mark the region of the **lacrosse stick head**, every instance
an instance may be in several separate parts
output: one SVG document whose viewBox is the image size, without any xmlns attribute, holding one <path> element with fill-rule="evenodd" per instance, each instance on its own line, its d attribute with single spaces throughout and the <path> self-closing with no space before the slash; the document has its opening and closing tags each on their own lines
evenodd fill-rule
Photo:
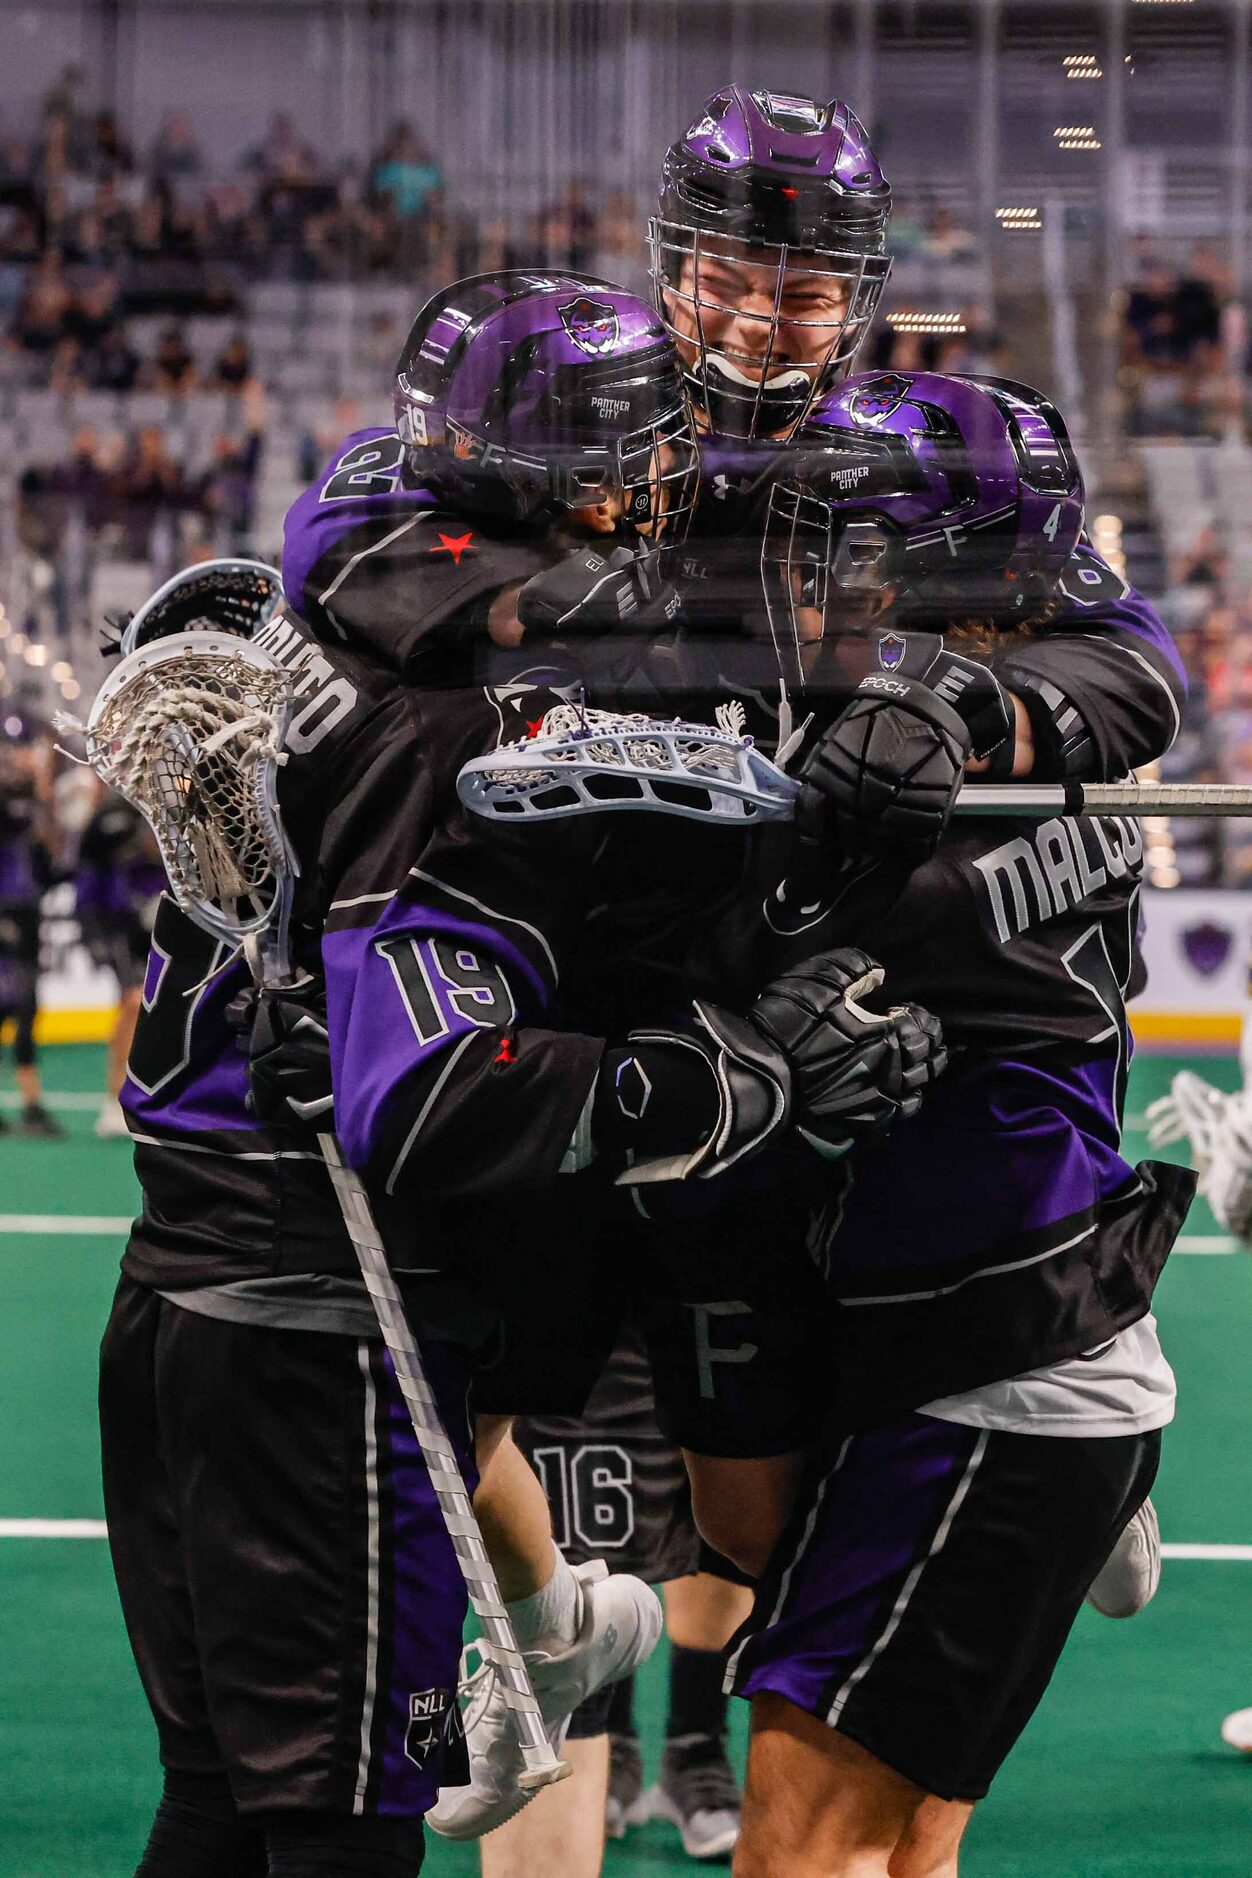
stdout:
<svg viewBox="0 0 1252 1878">
<path fill-rule="evenodd" d="M 217 936 L 242 940 L 284 923 L 295 865 L 280 822 L 276 782 L 291 694 L 291 677 L 269 654 L 230 633 L 191 630 L 141 646 L 124 657 L 102 686 L 84 728 L 88 761 L 102 779 L 132 803 L 152 828 L 175 901 L 193 920 Z"/>
<path fill-rule="evenodd" d="M 591 813 L 642 810 L 744 828 L 766 821 L 789 820 L 798 785 L 761 754 L 744 734 L 742 706 L 719 705 L 717 726 L 614 713 L 564 703 L 546 713 L 537 735 L 466 763 L 458 776 L 458 794 L 470 811 L 493 820 L 532 823 Z"/>
<path fill-rule="evenodd" d="M 122 635 L 121 652 L 126 655 L 167 636 L 193 630 L 232 632 L 249 639 L 269 620 L 283 602 L 282 574 L 272 566 L 248 559 L 219 558 L 185 568 L 163 584 L 131 617 Z"/>
</svg>

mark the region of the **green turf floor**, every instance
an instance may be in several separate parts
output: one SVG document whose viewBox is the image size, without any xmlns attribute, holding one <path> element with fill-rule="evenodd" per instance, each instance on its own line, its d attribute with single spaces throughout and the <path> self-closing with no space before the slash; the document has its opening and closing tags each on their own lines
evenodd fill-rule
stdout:
<svg viewBox="0 0 1252 1878">
<path fill-rule="evenodd" d="M 1084 1612 L 1046 1701 L 976 1822 L 962 1868 L 963 1878 L 1245 1878 L 1252 1874 L 1252 1764 L 1222 1749 L 1217 1730 L 1226 1710 L 1252 1703 L 1252 1563 L 1167 1561 L 1160 1597 L 1143 1617 L 1119 1626 Z M 128 1878 L 143 1838 L 156 1790 L 151 1725 L 133 1674 L 101 1541 L 0 1539 L 0 1878 Z M 100 1517 L 93 1414 L 95 1348 L 115 1277 L 119 1238 L 14 1231 L 15 1215 L 125 1216 L 135 1200 L 126 1145 L 94 1141 L 89 1110 L 61 1107 L 69 1143 L 43 1144 L 0 1135 L 0 1429 L 0 1519 Z M 1252 1453 L 1245 1431 L 1252 1390 L 1252 1258 L 1177 1256 L 1162 1282 L 1158 1308 L 1167 1349 L 1178 1371 L 1183 1398 L 1156 1494 L 1167 1541 L 1252 1544 Z M 608 1854 L 611 1878 L 656 1878 L 691 1871 L 670 1828 L 653 1824 Z M 64 1099 L 98 1086 L 100 1051 L 66 1048 L 46 1053 L 49 1087 Z M 650 1757 L 660 1737 L 663 1663 L 655 1661 L 644 1675 L 640 1711 Z M 1135 1067 L 1130 1107 L 1138 1115 L 1176 1066 L 1164 1057 L 1142 1057 Z M 435 1877 L 464 1878 L 478 1868 L 472 1852 L 437 1845 L 426 1866 Z M 1234 1063 L 1211 1058 L 1196 1066 L 1229 1086 Z M 1200 1208 L 1186 1230 L 1202 1238 L 1217 1230 Z"/>
</svg>

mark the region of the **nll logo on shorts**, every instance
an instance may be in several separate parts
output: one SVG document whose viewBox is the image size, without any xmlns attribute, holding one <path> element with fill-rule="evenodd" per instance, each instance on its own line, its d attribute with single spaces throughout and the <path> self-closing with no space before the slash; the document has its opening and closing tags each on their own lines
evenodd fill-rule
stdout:
<svg viewBox="0 0 1252 1878">
<path fill-rule="evenodd" d="M 453 1736 L 460 1723 L 460 1716 L 450 1690 L 432 1689 L 410 1694 L 408 1719 L 404 1741 L 404 1756 L 420 1769 L 424 1769 L 432 1753 L 443 1748 Z"/>
</svg>

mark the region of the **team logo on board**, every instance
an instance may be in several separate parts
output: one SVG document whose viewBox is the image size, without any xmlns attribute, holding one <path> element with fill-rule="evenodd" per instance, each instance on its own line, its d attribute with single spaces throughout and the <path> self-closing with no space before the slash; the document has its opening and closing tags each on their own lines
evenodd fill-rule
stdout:
<svg viewBox="0 0 1252 1878">
<path fill-rule="evenodd" d="M 1220 970 L 1229 958 L 1234 937 L 1230 929 L 1210 920 L 1182 930 L 1180 937 L 1185 957 L 1194 970 L 1203 976 L 1211 976 Z"/>
</svg>

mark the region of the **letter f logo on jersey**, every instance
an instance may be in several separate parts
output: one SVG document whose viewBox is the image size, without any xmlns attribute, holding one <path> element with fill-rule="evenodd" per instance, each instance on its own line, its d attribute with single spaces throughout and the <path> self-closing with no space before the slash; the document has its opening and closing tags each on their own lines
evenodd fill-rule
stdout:
<svg viewBox="0 0 1252 1878">
<path fill-rule="evenodd" d="M 611 303 L 598 301 L 584 295 L 563 304 L 558 309 L 563 323 L 575 345 L 586 354 L 596 355 L 607 350 L 617 341 L 620 331 L 617 311 Z"/>
</svg>

